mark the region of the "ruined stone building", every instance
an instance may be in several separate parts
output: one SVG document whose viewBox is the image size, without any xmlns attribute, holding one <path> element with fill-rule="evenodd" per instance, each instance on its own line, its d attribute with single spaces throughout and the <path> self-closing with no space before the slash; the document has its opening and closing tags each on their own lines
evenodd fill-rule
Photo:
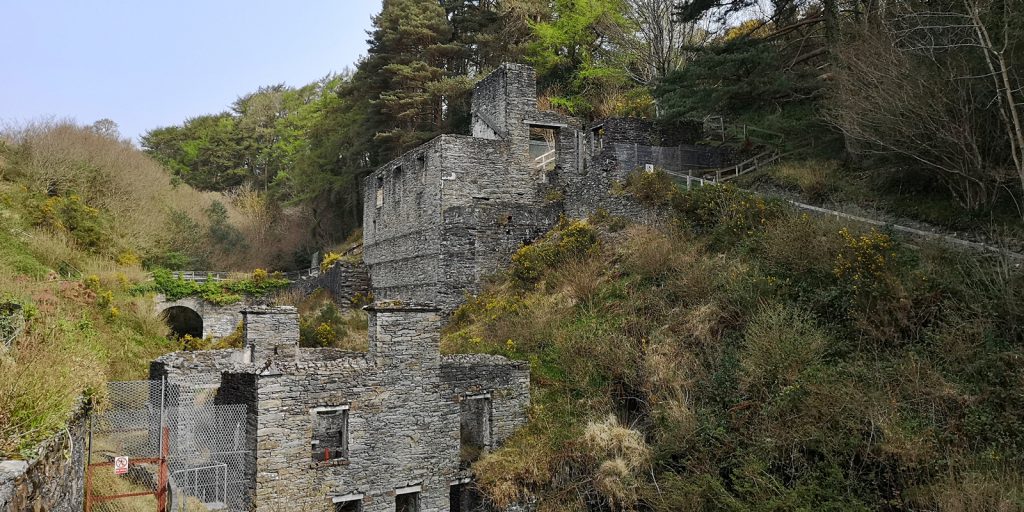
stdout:
<svg viewBox="0 0 1024 512">
<path fill-rule="evenodd" d="M 369 352 L 359 353 L 327 348 L 299 348 L 298 313 L 292 307 L 261 307 L 243 311 L 245 348 L 239 349 L 171 353 L 151 364 L 151 378 L 166 378 L 170 385 L 207 388 L 217 404 L 244 404 L 248 409 L 246 444 L 254 449 L 244 452 L 243 472 L 233 483 L 241 487 L 242 502 L 227 504 L 233 510 L 280 511 L 294 510 L 419 512 L 472 510 L 477 499 L 469 485 L 471 461 L 501 443 L 525 422 L 529 398 L 529 364 L 489 355 L 440 355 L 439 346 L 441 315 L 436 307 L 405 303 L 379 303 L 369 307 Z"/>
<path fill-rule="evenodd" d="M 552 229 L 561 215 L 577 218 L 586 217 L 599 209 L 637 221 L 651 220 L 656 213 L 621 194 L 612 193 L 613 185 L 636 169 L 657 166 L 676 171 L 720 165 L 721 155 L 713 149 L 685 143 L 698 137 L 695 131 L 661 132 L 649 121 L 634 119 L 609 119 L 583 129 L 579 120 L 537 108 L 535 72 L 528 65 L 504 64 L 477 84 L 472 95 L 472 135 L 442 135 L 379 168 L 364 180 L 364 258 L 376 298 L 431 301 L 449 313 L 470 293 L 476 293 L 483 278 L 502 269 L 516 249 Z"/>
</svg>

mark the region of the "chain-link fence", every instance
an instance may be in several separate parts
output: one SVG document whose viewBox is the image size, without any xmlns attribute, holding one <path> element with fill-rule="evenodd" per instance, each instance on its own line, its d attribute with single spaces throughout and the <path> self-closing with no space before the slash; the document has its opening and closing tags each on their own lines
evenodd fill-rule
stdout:
<svg viewBox="0 0 1024 512">
<path fill-rule="evenodd" d="M 729 164 L 731 156 L 726 152 L 717 148 L 693 145 L 683 145 L 668 147 L 648 146 L 636 144 L 620 143 L 614 143 L 614 152 L 621 168 L 631 170 L 646 164 L 650 164 L 669 171 L 680 172 L 720 168 Z"/>
<path fill-rule="evenodd" d="M 112 382 L 108 384 L 107 399 L 91 420 L 86 512 L 155 511 L 191 512 L 248 510 L 248 483 L 251 475 L 252 437 L 247 430 L 247 409 L 245 405 L 217 404 L 217 387 L 175 378 L 174 384 L 163 381 Z"/>
</svg>

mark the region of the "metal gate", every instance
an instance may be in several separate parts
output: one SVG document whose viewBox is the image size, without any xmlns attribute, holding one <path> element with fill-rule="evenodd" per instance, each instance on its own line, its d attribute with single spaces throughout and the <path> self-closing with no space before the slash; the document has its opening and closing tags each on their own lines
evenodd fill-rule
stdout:
<svg viewBox="0 0 1024 512">
<path fill-rule="evenodd" d="M 165 381 L 108 382 L 107 398 L 93 415 L 90 424 L 88 459 L 86 474 L 86 512 L 156 511 L 163 512 L 241 511 L 249 509 L 249 480 L 252 474 L 253 449 L 251 433 L 247 432 L 246 405 L 217 405 L 218 387 L 176 378 L 172 384 Z"/>
</svg>

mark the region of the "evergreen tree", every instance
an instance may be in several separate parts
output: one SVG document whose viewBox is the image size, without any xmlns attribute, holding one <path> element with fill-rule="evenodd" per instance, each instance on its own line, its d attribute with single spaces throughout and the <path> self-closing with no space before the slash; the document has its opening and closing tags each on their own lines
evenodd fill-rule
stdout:
<svg viewBox="0 0 1024 512">
<path fill-rule="evenodd" d="M 360 65 L 355 77 L 358 92 L 368 103 L 367 127 L 373 134 L 373 139 L 376 143 L 374 162 L 379 163 L 431 138 L 442 131 L 444 116 L 444 79 L 450 75 L 444 67 L 451 57 L 458 54 L 458 45 L 451 43 L 452 31 L 441 3 L 415 0 L 384 0 L 382 12 L 373 19 L 373 27 L 367 57 Z"/>
</svg>

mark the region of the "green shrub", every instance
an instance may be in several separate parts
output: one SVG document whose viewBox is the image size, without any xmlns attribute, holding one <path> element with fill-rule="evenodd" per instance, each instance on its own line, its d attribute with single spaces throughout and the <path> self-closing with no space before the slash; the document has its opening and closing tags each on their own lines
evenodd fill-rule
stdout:
<svg viewBox="0 0 1024 512">
<path fill-rule="evenodd" d="M 68 196 L 56 196 L 48 198 L 39 205 L 37 213 L 36 224 L 60 232 L 68 233 L 80 247 L 95 252 L 110 248 L 112 241 L 110 235 L 110 224 L 107 218 L 98 209 L 88 206 L 80 196 L 73 194 Z"/>
<path fill-rule="evenodd" d="M 635 197 L 643 203 L 654 206 L 666 206 L 671 204 L 678 190 L 670 176 L 664 170 L 656 169 L 651 172 L 644 169 L 637 169 L 628 174 L 622 190 Z"/>
<path fill-rule="evenodd" d="M 713 242 L 720 244 L 731 244 L 748 237 L 762 232 L 769 222 L 783 214 L 786 210 L 781 201 L 762 197 L 751 192 L 738 189 L 730 185 L 700 187 L 673 195 L 673 207 L 685 223 L 693 227 L 697 233 L 711 235 Z"/>
<path fill-rule="evenodd" d="M 598 241 L 596 231 L 584 221 L 563 221 L 554 230 L 535 243 L 521 247 L 512 257 L 508 273 L 511 278 L 521 286 L 530 286 L 539 281 L 546 270 L 570 260 L 583 258 L 594 251 Z"/>
<path fill-rule="evenodd" d="M 216 281 L 212 279 L 208 279 L 202 283 L 185 280 L 179 277 L 175 277 L 171 271 L 164 269 L 157 269 L 152 272 L 153 282 L 133 287 L 133 293 L 140 294 L 150 292 L 163 293 L 167 299 L 172 301 L 187 297 L 199 297 L 211 303 L 221 305 L 231 304 L 241 301 L 244 296 L 264 296 L 271 292 L 288 286 L 290 282 L 286 279 L 274 278 L 266 275 L 266 271 L 257 270 L 252 278 L 239 280 Z"/>
</svg>

